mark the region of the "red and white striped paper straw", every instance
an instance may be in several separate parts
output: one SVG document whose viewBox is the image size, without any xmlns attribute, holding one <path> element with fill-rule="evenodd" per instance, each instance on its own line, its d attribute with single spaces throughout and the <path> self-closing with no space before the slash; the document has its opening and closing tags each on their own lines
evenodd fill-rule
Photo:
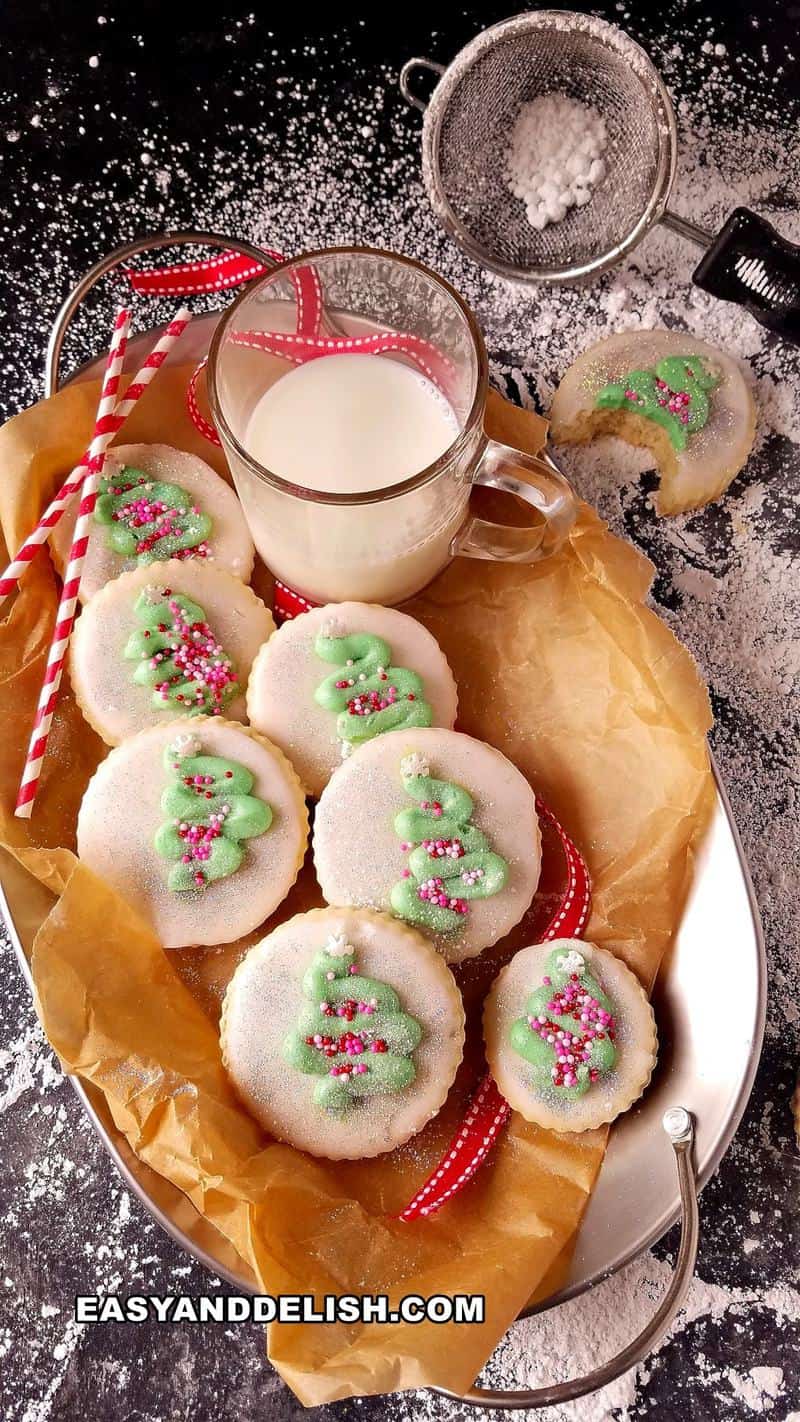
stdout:
<svg viewBox="0 0 800 1422">
<path fill-rule="evenodd" d="M 88 467 L 44 678 L 15 809 L 16 816 L 27 818 L 31 816 L 62 676 L 65 658 L 76 614 L 78 594 L 88 543 L 90 523 L 93 514 L 108 441 L 107 422 L 115 407 L 130 325 L 130 314 L 123 308 L 116 317 L 95 424 L 94 434 L 89 450 Z"/>
<path fill-rule="evenodd" d="M 0 606 L 15 588 L 40 547 L 46 542 L 53 527 L 58 523 L 73 495 L 82 487 L 88 471 L 90 452 L 89 450 L 61 487 L 12 561 L 0 575 Z M 141 396 L 192 317 L 186 307 L 180 307 L 128 387 L 125 396 L 105 419 L 95 427 L 95 436 L 102 435 L 102 453 L 122 427 Z"/>
</svg>

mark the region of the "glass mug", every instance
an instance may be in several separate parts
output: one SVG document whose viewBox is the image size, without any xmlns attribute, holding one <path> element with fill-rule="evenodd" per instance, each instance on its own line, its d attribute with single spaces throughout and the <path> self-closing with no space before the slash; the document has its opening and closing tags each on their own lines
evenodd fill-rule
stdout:
<svg viewBox="0 0 800 1422">
<path fill-rule="evenodd" d="M 378 250 L 348 247 L 312 252 L 283 264 L 247 288 L 222 317 L 213 336 L 208 362 L 208 390 L 212 412 L 258 553 L 279 580 L 318 603 L 353 599 L 390 605 L 403 601 L 429 583 L 454 555 L 528 564 L 547 556 L 561 545 L 575 518 L 575 500 L 566 479 L 542 460 L 489 439 L 483 427 L 488 385 L 487 355 L 474 314 L 448 283 L 412 259 Z M 305 487 L 262 465 L 248 448 L 248 429 L 254 409 L 269 387 L 334 343 L 356 353 L 371 353 L 415 367 L 446 394 L 454 437 L 444 452 L 424 469 L 413 468 L 398 482 L 352 493 Z M 533 528 L 496 524 L 469 514 L 470 491 L 474 485 L 487 485 L 531 504 L 539 516 Z M 315 420 L 314 408 L 297 424 L 296 439 L 302 442 L 305 421 Z"/>
</svg>

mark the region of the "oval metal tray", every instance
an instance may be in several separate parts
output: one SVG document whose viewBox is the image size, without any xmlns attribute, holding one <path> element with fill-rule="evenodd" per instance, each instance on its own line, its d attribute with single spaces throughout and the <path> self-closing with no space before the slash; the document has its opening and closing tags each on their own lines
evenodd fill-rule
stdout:
<svg viewBox="0 0 800 1422">
<path fill-rule="evenodd" d="M 695 878 L 673 949 L 662 966 L 653 995 L 661 1045 L 658 1069 L 643 1101 L 615 1126 L 600 1177 L 582 1225 L 564 1288 L 539 1307 L 548 1308 L 580 1294 L 630 1261 L 664 1234 L 678 1219 L 680 1200 L 671 1153 L 664 1149 L 660 1120 L 665 1110 L 680 1103 L 695 1119 L 695 1161 L 700 1188 L 716 1170 L 745 1109 L 758 1063 L 765 1021 L 766 963 L 761 925 L 746 861 L 716 765 L 712 761 L 717 791 L 712 821 L 696 862 Z M 101 1096 L 72 1077 L 77 1096 L 125 1182 L 167 1233 L 212 1271 L 243 1291 L 254 1289 L 255 1279 L 222 1235 L 208 1224 L 179 1190 L 138 1160 L 111 1120 Z M 0 858 L 0 904 L 23 972 L 30 984 L 23 895 L 30 893 L 30 881 L 7 855 Z M 193 320 L 179 349 L 180 363 L 205 355 L 217 314 Z M 723 1013 L 709 1014 L 706 1005 L 712 989 L 718 995 L 721 985 L 726 997 Z M 130 343 L 133 359 L 149 347 L 152 334 L 144 333 Z M 98 372 L 97 362 L 90 362 L 72 378 L 89 378 Z"/>
</svg>

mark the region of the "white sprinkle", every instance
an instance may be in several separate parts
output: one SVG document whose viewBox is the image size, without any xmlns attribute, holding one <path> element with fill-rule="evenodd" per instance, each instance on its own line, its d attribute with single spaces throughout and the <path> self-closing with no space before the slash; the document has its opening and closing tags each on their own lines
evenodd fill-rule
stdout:
<svg viewBox="0 0 800 1422">
<path fill-rule="evenodd" d="M 569 952 L 559 955 L 556 960 L 559 970 L 568 973 L 581 972 L 585 966 L 585 960 L 583 956 L 575 950 L 570 950 Z"/>
<path fill-rule="evenodd" d="M 343 932 L 338 932 L 330 935 L 326 943 L 325 948 L 326 953 L 331 956 L 353 956 L 355 953 L 355 949 L 352 945 L 348 943 L 346 936 Z"/>
<path fill-rule="evenodd" d="M 430 773 L 429 764 L 422 754 L 414 752 L 403 758 L 400 765 L 401 773 L 404 778 L 427 777 Z"/>
</svg>

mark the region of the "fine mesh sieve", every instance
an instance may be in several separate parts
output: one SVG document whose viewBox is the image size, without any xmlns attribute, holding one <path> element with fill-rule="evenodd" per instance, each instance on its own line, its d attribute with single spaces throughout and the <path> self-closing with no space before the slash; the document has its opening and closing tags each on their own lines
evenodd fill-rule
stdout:
<svg viewBox="0 0 800 1422">
<path fill-rule="evenodd" d="M 502 275 L 522 281 L 567 282 L 603 272 L 621 259 L 659 220 L 706 251 L 692 278 L 713 295 L 743 304 L 758 321 L 792 341 L 800 342 L 800 249 L 783 239 L 767 221 L 744 208 L 736 208 L 717 237 L 666 208 L 676 166 L 677 134 L 673 105 L 659 74 L 641 47 L 615 26 L 587 14 L 550 10 L 521 14 L 487 29 L 466 46 L 447 68 L 428 59 L 410 59 L 400 74 L 400 88 L 407 101 L 424 113 L 421 168 L 431 205 L 445 229 L 477 261 Z M 510 192 L 507 179 L 507 158 L 513 127 L 523 104 L 555 92 L 593 107 L 604 118 L 607 134 L 606 173 L 589 200 L 539 231 L 529 223 L 524 203 Z M 410 87 L 417 69 L 431 70 L 440 78 L 427 106 Z"/>
<path fill-rule="evenodd" d="M 443 75 L 426 112 L 423 145 L 423 171 L 431 202 L 444 225 L 480 262 L 507 275 L 522 279 L 564 280 L 604 270 L 638 240 L 663 211 L 674 170 L 676 146 L 675 120 L 667 93 L 645 53 L 616 28 L 592 17 L 546 10 L 519 16 L 488 29 L 467 46 Z M 604 118 L 609 137 L 605 157 L 609 173 L 586 206 L 571 208 L 566 217 L 537 232 L 528 222 L 524 204 L 509 191 L 506 179 L 506 153 L 521 104 L 556 91 L 594 107 Z"/>
</svg>

